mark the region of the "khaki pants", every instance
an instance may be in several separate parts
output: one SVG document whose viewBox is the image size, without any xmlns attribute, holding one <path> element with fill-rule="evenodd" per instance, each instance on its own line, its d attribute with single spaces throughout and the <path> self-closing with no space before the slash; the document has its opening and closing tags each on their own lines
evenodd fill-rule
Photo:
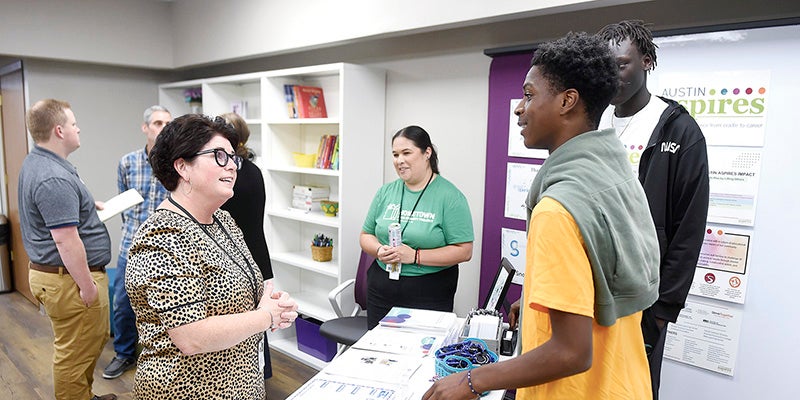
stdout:
<svg viewBox="0 0 800 400">
<path fill-rule="evenodd" d="M 99 271 L 90 273 L 98 289 L 98 298 L 88 309 L 81 300 L 78 287 L 70 275 L 29 270 L 29 282 L 32 293 L 43 306 L 51 321 L 54 334 L 53 377 L 56 400 L 74 400 L 89 399 L 93 396 L 92 392 L 93 374 L 97 361 L 109 336 L 109 312 L 108 279 L 106 272 Z"/>
</svg>

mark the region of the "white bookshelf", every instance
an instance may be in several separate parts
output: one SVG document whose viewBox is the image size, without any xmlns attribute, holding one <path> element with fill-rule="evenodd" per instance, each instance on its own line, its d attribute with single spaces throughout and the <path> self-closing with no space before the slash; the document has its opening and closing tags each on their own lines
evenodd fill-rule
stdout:
<svg viewBox="0 0 800 400">
<path fill-rule="evenodd" d="M 288 291 L 297 301 L 300 313 L 322 321 L 336 317 L 327 300 L 327 293 L 341 282 L 355 277 L 360 251 L 358 240 L 364 218 L 375 193 L 382 183 L 385 133 L 385 71 L 351 64 L 330 64 L 170 83 L 159 86 L 159 101 L 177 117 L 191 110 L 183 97 L 183 90 L 192 87 L 203 87 L 203 114 L 213 116 L 231 111 L 231 102 L 247 101 L 246 120 L 252 132 L 247 145 L 256 151 L 258 164 L 264 175 L 267 199 L 264 227 L 271 258 L 276 289 Z M 328 118 L 291 119 L 288 115 L 283 84 L 318 86 L 323 88 Z M 340 202 L 338 217 L 327 217 L 318 209 L 305 213 L 291 210 L 292 186 L 297 185 L 324 185 L 330 187 L 330 198 Z M 317 153 L 320 137 L 326 134 L 339 135 L 339 170 L 296 167 L 292 152 Z M 298 350 L 293 328 L 270 334 L 270 346 L 316 368 L 322 368 L 325 363 Z M 319 232 L 334 239 L 333 259 L 328 262 L 312 261 L 310 248 L 311 240 Z M 345 297 L 342 306 L 345 310 L 352 307 L 352 299 Z"/>
</svg>

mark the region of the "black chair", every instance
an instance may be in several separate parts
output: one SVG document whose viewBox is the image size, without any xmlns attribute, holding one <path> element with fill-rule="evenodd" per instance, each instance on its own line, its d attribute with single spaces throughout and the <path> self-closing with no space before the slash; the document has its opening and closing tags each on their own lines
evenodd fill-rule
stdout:
<svg viewBox="0 0 800 400">
<path fill-rule="evenodd" d="M 319 333 L 323 336 L 343 346 L 342 350 L 352 345 L 362 337 L 368 330 L 366 311 L 367 287 L 367 271 L 375 259 L 362 250 L 355 278 L 344 282 L 329 292 L 328 298 L 337 318 L 326 321 L 320 326 Z M 347 316 L 341 309 L 337 299 L 349 286 L 353 286 L 353 292 L 355 303 L 353 311 Z"/>
</svg>

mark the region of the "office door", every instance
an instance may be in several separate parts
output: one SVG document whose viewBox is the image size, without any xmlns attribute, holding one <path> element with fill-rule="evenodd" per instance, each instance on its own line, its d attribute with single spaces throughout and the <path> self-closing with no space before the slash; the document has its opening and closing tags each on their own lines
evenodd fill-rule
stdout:
<svg viewBox="0 0 800 400">
<path fill-rule="evenodd" d="M 13 279 L 14 289 L 18 291 L 35 304 L 36 302 L 31 293 L 28 282 L 28 264 L 29 260 L 22 243 L 19 222 L 18 187 L 18 178 L 22 163 L 28 152 L 28 138 L 25 120 L 25 103 L 22 62 L 18 61 L 0 68 L 0 104 L 3 138 L 5 181 L 8 207 L 7 211 L 10 230 L 10 249 L 12 256 Z"/>
</svg>

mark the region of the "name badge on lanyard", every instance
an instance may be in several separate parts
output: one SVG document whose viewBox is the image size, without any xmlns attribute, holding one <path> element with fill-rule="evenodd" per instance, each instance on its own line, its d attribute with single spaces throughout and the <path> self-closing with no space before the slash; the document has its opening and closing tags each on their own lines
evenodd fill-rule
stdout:
<svg viewBox="0 0 800 400">
<path fill-rule="evenodd" d="M 406 188 L 404 184 L 401 189 L 401 194 L 398 215 L 398 221 L 390 224 L 388 228 L 389 246 L 394 247 L 402 246 L 402 235 L 409 222 L 407 219 L 405 227 L 400 224 L 401 220 L 404 195 Z M 399 280 L 401 275 L 402 262 L 391 264 L 386 264 L 387 270 L 390 280 Z M 428 180 L 417 198 L 413 207 L 408 215 L 408 219 L 411 219 L 422 197 L 433 178 L 434 174 L 432 171 Z"/>
<path fill-rule="evenodd" d="M 401 271 L 402 265 L 401 263 L 396 263 L 394 264 L 387 264 L 387 271 L 389 274 L 389 279 L 394 280 L 399 280 L 400 278 Z"/>
</svg>

